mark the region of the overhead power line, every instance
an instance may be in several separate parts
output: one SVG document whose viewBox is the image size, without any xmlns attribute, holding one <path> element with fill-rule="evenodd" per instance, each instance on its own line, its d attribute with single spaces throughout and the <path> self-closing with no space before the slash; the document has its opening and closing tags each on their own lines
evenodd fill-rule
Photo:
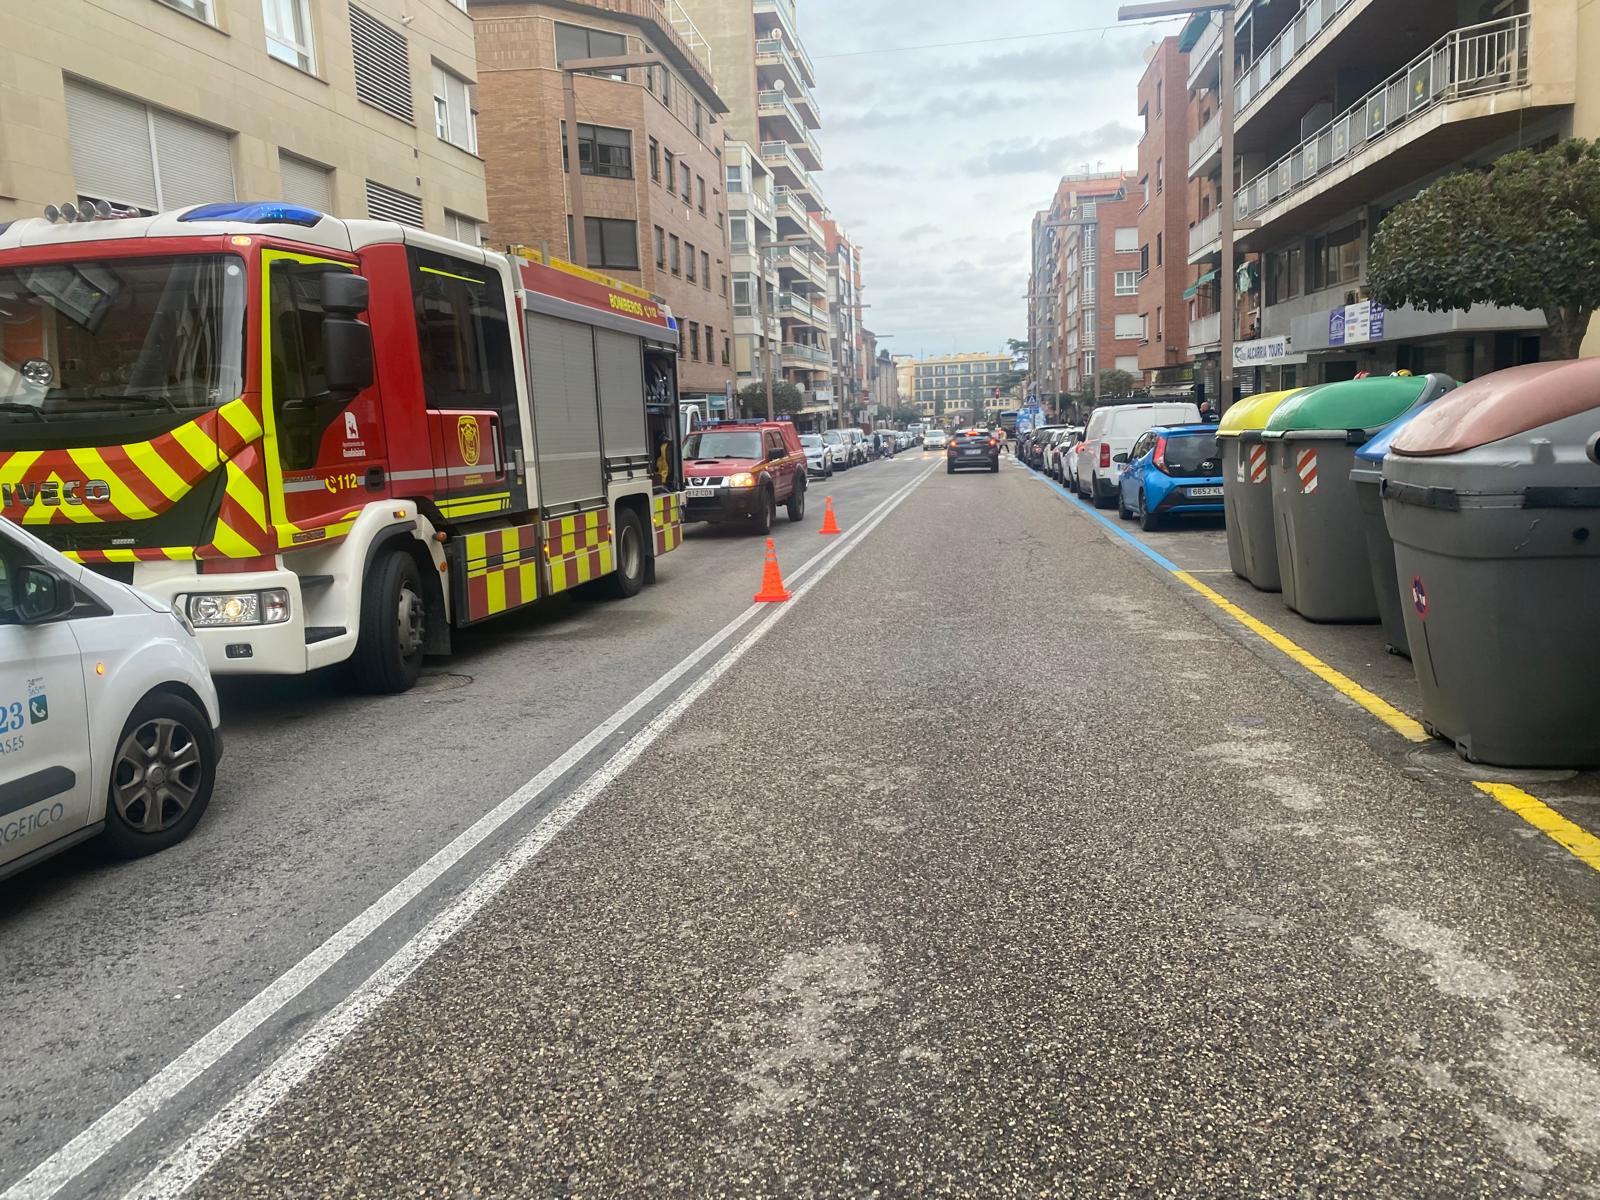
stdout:
<svg viewBox="0 0 1600 1200">
<path fill-rule="evenodd" d="M 1074 36 L 1142 26 L 1169 25 L 1177 19 L 1168 17 L 1116 23 L 1065 30 L 979 38 L 970 38 L 957 41 L 903 46 L 889 46 L 858 50 L 811 55 L 813 60 L 833 59 L 880 54 L 889 54 L 948 48 L 961 48 L 979 45 L 1046 38 Z"/>
</svg>

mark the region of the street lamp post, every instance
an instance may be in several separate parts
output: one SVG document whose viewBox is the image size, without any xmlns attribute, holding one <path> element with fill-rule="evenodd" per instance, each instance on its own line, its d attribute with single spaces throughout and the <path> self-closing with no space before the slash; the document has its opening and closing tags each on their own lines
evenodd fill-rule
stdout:
<svg viewBox="0 0 1600 1200">
<path fill-rule="evenodd" d="M 569 202 L 572 212 L 572 254 L 578 266 L 588 268 L 586 222 L 576 112 L 575 77 L 577 73 L 653 65 L 666 66 L 666 61 L 653 51 L 644 53 L 567 60 L 561 64 L 563 91 Z"/>
<path fill-rule="evenodd" d="M 1218 121 L 1221 139 L 1221 182 L 1219 292 L 1226 297 L 1219 320 L 1219 385 L 1218 412 L 1225 412 L 1232 403 L 1236 257 L 1234 244 L 1235 220 L 1235 167 L 1234 163 L 1235 115 L 1235 60 L 1236 0 L 1160 0 L 1160 2 L 1125 5 L 1118 9 L 1118 21 L 1181 16 L 1215 12 L 1221 14 L 1221 71 Z"/>
</svg>

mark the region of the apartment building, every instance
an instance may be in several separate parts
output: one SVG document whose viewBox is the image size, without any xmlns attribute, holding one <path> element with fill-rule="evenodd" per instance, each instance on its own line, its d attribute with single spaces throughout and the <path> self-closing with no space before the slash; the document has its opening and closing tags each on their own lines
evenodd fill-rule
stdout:
<svg viewBox="0 0 1600 1200">
<path fill-rule="evenodd" d="M 1193 370 L 1188 341 L 1187 293 L 1192 294 L 1187 242 L 1192 186 L 1187 172 L 1191 114 L 1188 85 L 1188 57 L 1175 37 L 1167 37 L 1151 48 L 1137 94 L 1143 132 L 1138 148 L 1138 167 L 1144 202 L 1138 217 L 1140 264 L 1138 283 L 1138 309 L 1144 335 L 1137 353 L 1141 381 L 1154 392 L 1170 394 L 1192 390 Z"/>
<path fill-rule="evenodd" d="M 0 41 L 0 220 L 39 214 L 46 204 L 93 200 L 144 213 L 227 199 L 282 199 L 345 216 L 389 219 L 476 242 L 487 213 L 483 165 L 478 157 L 471 95 L 477 72 L 471 18 L 455 0 L 64 0 L 6 4 L 4 34 Z"/>
<path fill-rule="evenodd" d="M 876 349 L 868 354 L 862 317 L 860 252 L 834 220 L 824 217 L 819 222 L 823 231 L 828 277 L 829 340 L 832 362 L 832 398 L 844 423 L 857 422 L 869 416 L 869 362 Z"/>
<path fill-rule="evenodd" d="M 912 360 L 909 371 L 911 386 L 908 401 L 927 421 L 946 427 L 980 420 L 988 409 L 995 406 L 995 393 L 1002 385 L 1004 376 L 1013 369 L 1010 353 L 967 352 Z"/>
<path fill-rule="evenodd" d="M 732 272 L 721 117 L 725 112 L 699 45 L 672 24 L 656 0 L 471 0 L 478 54 L 479 143 L 487 171 L 489 234 L 495 242 L 545 248 L 560 257 L 575 258 L 561 68 L 563 61 L 653 53 L 665 64 L 574 74 L 578 148 L 588 267 L 644 287 L 668 304 L 680 324 L 679 390 L 682 397 L 722 402 L 735 376 L 733 353 Z"/>
<path fill-rule="evenodd" d="M 1361 371 L 1442 370 L 1464 379 L 1538 357 L 1544 318 L 1538 311 L 1480 306 L 1468 311 L 1385 310 L 1371 301 L 1366 274 L 1373 234 L 1386 213 L 1445 172 L 1486 163 L 1515 148 L 1542 145 L 1572 132 L 1579 87 L 1579 0 L 1411 0 L 1400 14 L 1387 0 L 1302 0 L 1297 4 L 1247 3 L 1240 12 L 1236 125 L 1238 246 L 1262 257 L 1257 270 L 1246 267 L 1237 281 L 1245 295 L 1234 362 L 1243 371 L 1235 391 L 1347 378 Z M 1217 38 L 1208 26 L 1191 54 L 1192 75 L 1209 82 Z M 1214 212 L 1197 221 L 1190 248 L 1204 253 L 1215 238 Z"/>
<path fill-rule="evenodd" d="M 704 39 L 718 90 L 730 109 L 725 122 L 729 137 L 752 147 L 771 177 L 778 246 L 768 251 L 777 274 L 782 376 L 808 392 L 808 407 L 820 404 L 817 393 L 830 391 L 833 365 L 829 344 L 830 322 L 827 310 L 829 279 L 825 244 L 818 218 L 826 209 L 812 174 L 823 166 L 815 135 L 822 122 L 814 95 L 815 71 L 799 35 L 798 15 L 793 0 L 666 0 L 669 15 Z"/>
<path fill-rule="evenodd" d="M 723 146 L 729 214 L 730 246 L 733 268 L 732 282 L 736 383 L 738 389 L 763 381 L 770 366 L 775 379 L 783 378 L 781 366 L 782 327 L 778 311 L 778 271 L 770 252 L 778 235 L 773 176 L 751 145 L 730 139 Z"/>
<path fill-rule="evenodd" d="M 871 364 L 871 391 L 873 400 L 880 410 L 894 411 L 902 405 L 904 399 L 900 384 L 901 372 L 899 360 L 889 352 L 888 348 L 876 347 L 876 335 L 869 335 L 869 343 L 876 349 Z"/>
</svg>

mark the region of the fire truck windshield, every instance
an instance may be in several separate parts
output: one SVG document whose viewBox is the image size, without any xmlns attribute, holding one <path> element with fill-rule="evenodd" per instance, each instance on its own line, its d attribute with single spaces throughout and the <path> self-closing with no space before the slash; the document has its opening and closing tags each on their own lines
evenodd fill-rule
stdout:
<svg viewBox="0 0 1600 1200">
<path fill-rule="evenodd" d="M 0 423 L 52 423 L 136 413 L 187 413 L 213 408 L 241 395 L 244 376 L 246 276 L 242 260 L 230 254 L 205 256 L 112 258 L 0 268 Z"/>
</svg>

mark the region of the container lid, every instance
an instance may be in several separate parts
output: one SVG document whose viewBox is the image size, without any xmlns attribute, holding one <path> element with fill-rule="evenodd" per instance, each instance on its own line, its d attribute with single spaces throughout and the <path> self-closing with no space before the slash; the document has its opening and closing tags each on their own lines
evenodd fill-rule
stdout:
<svg viewBox="0 0 1600 1200">
<path fill-rule="evenodd" d="M 1264 428 L 1268 420 L 1283 403 L 1303 389 L 1290 389 L 1263 393 L 1245 398 L 1231 405 L 1223 416 L 1217 429 L 1218 437 L 1235 437 L 1246 431 L 1257 431 Z"/>
<path fill-rule="evenodd" d="M 1524 365 L 1489 374 L 1455 391 L 1407 425 L 1394 440 L 1391 451 L 1396 455 L 1419 457 L 1446 455 L 1469 450 L 1595 409 L 1600 408 L 1600 358 Z"/>
<path fill-rule="evenodd" d="M 1307 389 L 1278 408 L 1267 423 L 1268 432 L 1376 430 L 1441 390 L 1440 376 L 1407 376 L 1378 376 L 1332 383 Z"/>
<path fill-rule="evenodd" d="M 1359 462 L 1381 465 L 1389 450 L 1394 439 L 1409 423 L 1428 411 L 1440 397 L 1434 397 L 1406 412 L 1382 428 L 1367 442 L 1355 451 L 1355 457 Z"/>
</svg>

